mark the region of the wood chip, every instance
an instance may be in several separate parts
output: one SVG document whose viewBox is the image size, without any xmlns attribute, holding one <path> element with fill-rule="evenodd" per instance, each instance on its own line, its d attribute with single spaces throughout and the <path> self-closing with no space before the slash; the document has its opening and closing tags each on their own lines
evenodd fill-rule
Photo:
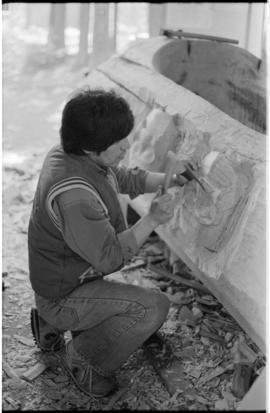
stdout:
<svg viewBox="0 0 270 413">
<path fill-rule="evenodd" d="M 55 383 L 63 383 L 68 381 L 68 377 L 66 376 L 60 375 L 53 378 L 53 379 Z"/>
<path fill-rule="evenodd" d="M 46 393 L 46 397 L 49 399 L 51 399 L 55 401 L 57 401 L 61 400 L 63 396 L 60 392 L 51 390 Z"/>
<path fill-rule="evenodd" d="M 229 410 L 229 406 L 226 400 L 224 399 L 220 400 L 219 400 L 215 402 L 215 410 Z"/>
<path fill-rule="evenodd" d="M 25 390 L 27 387 L 27 383 L 19 378 L 12 378 L 14 379 L 9 379 L 4 383 L 13 390 L 17 390 L 15 391 L 21 390 Z"/>
<path fill-rule="evenodd" d="M 187 299 L 185 297 L 183 292 L 178 292 L 174 294 L 165 293 L 171 302 L 175 304 L 182 305 L 187 303 Z"/>
<path fill-rule="evenodd" d="M 197 306 L 193 306 L 192 309 L 192 311 L 195 321 L 199 320 L 203 317 L 203 313 L 201 311 Z"/>
<path fill-rule="evenodd" d="M 205 327 L 201 327 L 200 330 L 200 334 L 201 336 L 211 338 L 211 339 L 219 342 L 223 344 L 225 343 L 223 338 L 219 336 L 218 335 L 206 330 L 206 328 Z"/>
<path fill-rule="evenodd" d="M 23 336 L 18 335 L 14 335 L 14 338 L 18 339 L 16 340 L 23 344 L 30 347 L 34 347 L 35 345 L 35 344 L 32 338 L 28 338 Z"/>
<path fill-rule="evenodd" d="M 6 396 L 4 399 L 4 401 L 8 402 L 14 409 L 18 410 L 18 404 L 12 399 L 10 398 L 12 397 Z"/>
<path fill-rule="evenodd" d="M 193 357 L 195 357 L 195 351 L 194 347 L 190 346 L 191 347 L 185 347 L 181 350 L 176 351 L 175 350 L 174 355 L 178 358 L 184 359 L 182 358 L 191 359 Z"/>
<path fill-rule="evenodd" d="M 200 382 L 200 385 L 202 385 L 208 382 L 224 373 L 226 371 L 225 369 L 221 367 L 218 367 L 214 370 L 213 370 L 207 374 L 202 377 L 199 382 Z"/>
<path fill-rule="evenodd" d="M 22 377 L 31 382 L 41 375 L 47 368 L 48 366 L 43 363 L 39 362 L 32 367 L 28 370 L 22 374 Z"/>
<path fill-rule="evenodd" d="M 54 388 L 59 385 L 52 380 L 48 378 L 43 378 L 43 381 L 44 385 L 45 385 L 51 388 Z"/>
<path fill-rule="evenodd" d="M 209 405 L 210 403 L 208 400 L 203 397 L 199 395 L 195 395 L 195 399 L 200 403 L 205 405 Z"/>
<path fill-rule="evenodd" d="M 209 338 L 202 336 L 200 340 L 205 346 L 209 346 L 210 345 L 210 341 Z"/>
<path fill-rule="evenodd" d="M 225 390 L 224 391 L 223 389 L 222 394 L 225 400 L 226 399 L 229 403 L 231 403 L 229 402 L 234 403 L 236 399 L 234 395 L 231 393 Z"/>
<path fill-rule="evenodd" d="M 232 392 L 236 397 L 241 398 L 246 394 L 250 387 L 252 372 L 253 374 L 253 369 L 251 365 L 252 364 L 244 363 L 238 363 L 235 365 L 235 369 L 233 377 L 232 386 Z"/>
<path fill-rule="evenodd" d="M 201 376 L 201 372 L 199 368 L 195 368 L 189 372 L 189 375 L 197 379 Z"/>
<path fill-rule="evenodd" d="M 13 279 L 24 281 L 25 281 L 26 277 L 24 274 L 27 272 L 22 271 L 20 271 L 24 273 L 23 274 L 17 273 L 12 273 L 11 271 L 10 276 Z M 18 271 L 21 269 L 18 269 L 14 267 L 14 270 Z"/>
<path fill-rule="evenodd" d="M 233 337 L 233 334 L 229 332 L 227 332 L 224 337 L 225 342 L 228 343 L 230 342 Z"/>
<path fill-rule="evenodd" d="M 6 361 L 2 361 L 2 367 L 5 372 L 9 378 L 12 378 L 19 379 L 19 377 L 17 373 Z"/>
<path fill-rule="evenodd" d="M 162 410 L 167 407 L 169 407 L 170 404 L 174 404 L 177 400 L 178 396 L 184 392 L 182 389 L 177 389 L 179 390 L 176 390 L 174 394 L 167 400 L 163 403 L 162 403 L 160 407 Z"/>
<path fill-rule="evenodd" d="M 146 260 L 138 260 L 138 262 L 133 263 L 129 265 L 124 266 L 121 270 L 121 272 L 132 271 L 132 270 L 140 268 L 146 266 L 147 262 Z"/>
<path fill-rule="evenodd" d="M 181 320 L 187 323 L 187 325 L 193 326 L 197 325 L 196 324 L 192 311 L 191 312 L 187 306 L 183 306 L 180 311 L 179 316 L 180 320 Z"/>
<path fill-rule="evenodd" d="M 257 359 L 258 355 L 244 342 L 238 345 L 238 350 L 240 353 L 241 354 L 245 356 L 248 361 L 252 363 Z"/>
</svg>

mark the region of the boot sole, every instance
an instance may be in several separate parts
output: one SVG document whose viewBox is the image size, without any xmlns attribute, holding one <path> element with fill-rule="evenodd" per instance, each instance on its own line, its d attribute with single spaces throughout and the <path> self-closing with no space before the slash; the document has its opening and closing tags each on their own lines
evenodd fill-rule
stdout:
<svg viewBox="0 0 270 413">
<path fill-rule="evenodd" d="M 31 329 L 33 338 L 35 343 L 37 347 L 43 351 L 44 351 L 43 348 L 41 348 L 38 336 L 39 328 L 38 314 L 36 309 L 32 308 L 31 309 Z"/>
<path fill-rule="evenodd" d="M 50 349 L 49 348 L 45 348 L 41 346 L 39 336 L 39 318 L 37 310 L 35 308 L 31 308 L 30 318 L 31 320 L 31 329 L 33 338 L 36 345 L 42 352 L 49 353 L 61 350 L 64 346 L 64 342 L 62 346 L 61 343 L 61 339 L 60 339 L 58 344 L 56 341 L 55 347 Z"/>
</svg>

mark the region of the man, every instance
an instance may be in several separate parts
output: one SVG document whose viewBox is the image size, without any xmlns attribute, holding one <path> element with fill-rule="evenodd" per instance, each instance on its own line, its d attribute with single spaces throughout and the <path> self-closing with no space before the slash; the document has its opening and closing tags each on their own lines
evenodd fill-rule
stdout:
<svg viewBox="0 0 270 413">
<path fill-rule="evenodd" d="M 28 238 L 30 281 L 35 294 L 36 308 L 31 310 L 31 325 L 36 344 L 44 351 L 60 351 L 61 362 L 79 389 L 88 395 L 106 396 L 117 388 L 114 372 L 140 345 L 159 329 L 165 320 L 169 309 L 169 301 L 164 294 L 136 286 L 104 280 L 104 276 L 120 269 L 131 259 L 150 234 L 159 225 L 167 222 L 174 216 L 171 195 L 159 193 L 164 180 L 164 173 L 151 173 L 138 168 L 128 169 L 119 165 L 129 147 L 128 136 L 134 125 L 133 115 L 127 102 L 113 91 L 83 89 L 75 93 L 63 110 L 60 134 L 62 143 L 52 148 L 47 155 L 40 173 L 29 224 Z M 144 192 L 157 192 L 148 213 L 129 229 L 126 223 L 118 199 L 119 192 L 135 197 Z M 73 338 L 64 346 L 64 332 L 70 330 Z M 174 178 L 176 184 L 183 184 L 185 179 L 178 176 Z"/>
</svg>

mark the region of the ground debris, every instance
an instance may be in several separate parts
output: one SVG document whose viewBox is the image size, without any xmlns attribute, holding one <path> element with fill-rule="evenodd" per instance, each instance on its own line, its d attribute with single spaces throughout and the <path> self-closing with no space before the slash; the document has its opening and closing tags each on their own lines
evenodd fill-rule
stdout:
<svg viewBox="0 0 270 413">
<path fill-rule="evenodd" d="M 215 410 L 229 410 L 229 406 L 227 400 L 225 399 L 220 399 L 222 400 L 217 400 L 215 403 Z"/>
<path fill-rule="evenodd" d="M 14 378 L 12 379 L 8 379 L 5 383 L 5 385 L 13 390 L 17 390 L 15 391 L 21 390 L 25 390 L 27 387 L 27 383 L 19 378 Z"/>
<path fill-rule="evenodd" d="M 170 398 L 161 404 L 160 408 L 163 410 L 171 408 L 174 404 L 179 404 L 177 400 L 179 395 L 181 395 L 183 392 L 183 390 L 179 389 L 177 390 L 176 390 Z"/>
<path fill-rule="evenodd" d="M 15 338 L 21 343 L 25 345 L 30 347 L 34 347 L 35 345 L 35 344 L 32 338 L 30 338 L 18 335 L 14 335 L 14 339 Z"/>
<path fill-rule="evenodd" d="M 3 402 L 4 406 L 3 407 L 5 411 L 5 401 L 6 402 L 14 409 L 17 410 L 19 410 L 20 406 L 20 403 L 14 400 L 9 396 L 3 395 Z M 8 409 L 6 409 L 6 410 L 10 410 Z"/>
<path fill-rule="evenodd" d="M 196 400 L 200 403 L 205 405 L 209 405 L 210 403 L 210 401 L 199 395 L 196 395 L 194 396 Z"/>
<path fill-rule="evenodd" d="M 56 383 L 66 383 L 68 380 L 67 376 L 61 375 L 57 375 L 53 377 L 53 381 Z"/>
<path fill-rule="evenodd" d="M 232 388 L 232 392 L 236 397 L 241 398 L 246 394 L 250 387 L 253 370 L 251 363 L 236 363 L 233 377 Z"/>
<path fill-rule="evenodd" d="M 213 340 L 217 341 L 221 343 L 224 343 L 224 339 L 218 335 L 214 333 L 213 333 L 206 328 L 208 327 L 203 326 L 201 328 L 200 326 L 199 334 L 204 337 L 211 338 Z"/>
<path fill-rule="evenodd" d="M 34 380 L 42 374 L 48 367 L 49 366 L 41 362 L 37 362 L 34 366 L 29 369 L 22 374 L 22 377 L 28 381 L 30 381 L 30 382 Z"/>
<path fill-rule="evenodd" d="M 7 375 L 9 378 L 16 379 L 20 379 L 18 374 L 17 373 L 7 362 L 3 360 L 2 365 L 2 367 L 4 371 Z"/>
<path fill-rule="evenodd" d="M 184 293 L 180 291 L 173 294 L 171 294 L 167 292 L 166 294 L 170 301 L 171 302 L 174 304 L 181 305 L 187 304 L 191 301 L 190 300 L 186 298 Z"/>
<path fill-rule="evenodd" d="M 111 410 L 115 403 L 127 392 L 129 388 L 136 380 L 140 375 L 143 369 L 143 367 L 141 367 L 137 372 L 131 379 L 127 385 L 123 387 L 116 393 L 111 397 L 108 403 L 103 409 L 104 410 Z"/>
<path fill-rule="evenodd" d="M 187 323 L 187 325 L 194 327 L 196 324 L 196 320 L 192 312 L 187 306 L 183 306 L 180 311 L 179 316 L 180 320 Z"/>
<path fill-rule="evenodd" d="M 246 342 L 243 342 L 238 345 L 238 350 L 241 356 L 244 356 L 245 359 L 251 363 L 254 363 L 258 356 L 258 354 L 253 351 L 247 344 Z"/>
<path fill-rule="evenodd" d="M 197 379 L 201 376 L 202 373 L 201 368 L 202 367 L 196 367 L 198 368 L 193 368 L 189 373 L 189 375 Z"/>
<path fill-rule="evenodd" d="M 206 374 L 200 379 L 199 384 L 202 385 L 208 382 L 224 373 L 226 371 L 223 367 L 219 367 L 218 365 L 218 367 Z"/>
</svg>

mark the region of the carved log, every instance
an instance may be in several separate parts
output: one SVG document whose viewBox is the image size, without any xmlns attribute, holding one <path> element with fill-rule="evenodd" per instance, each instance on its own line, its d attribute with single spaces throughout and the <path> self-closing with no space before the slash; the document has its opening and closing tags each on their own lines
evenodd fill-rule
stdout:
<svg viewBox="0 0 270 413">
<path fill-rule="evenodd" d="M 90 74 L 87 82 L 94 87 L 113 88 L 127 99 L 135 115 L 135 127 L 130 137 L 132 144 L 126 163 L 131 166 L 137 165 L 155 171 L 164 171 L 166 166 L 166 155 L 169 150 L 173 151 L 179 159 L 197 158 L 202 165 L 197 174 L 207 190 L 206 194 L 194 180 L 181 188 L 171 188 L 175 203 L 175 215 L 168 224 L 159 226 L 157 232 L 169 246 L 195 273 L 226 307 L 261 349 L 265 351 L 266 272 L 265 267 L 266 223 L 265 212 L 265 171 L 266 155 L 265 128 L 265 76 L 264 67 L 256 57 L 236 46 L 208 41 L 196 40 L 168 40 L 161 36 L 144 41 L 137 42 L 122 55 L 111 58 Z M 148 210 L 152 195 L 143 195 L 129 202 L 140 215 Z"/>
</svg>

